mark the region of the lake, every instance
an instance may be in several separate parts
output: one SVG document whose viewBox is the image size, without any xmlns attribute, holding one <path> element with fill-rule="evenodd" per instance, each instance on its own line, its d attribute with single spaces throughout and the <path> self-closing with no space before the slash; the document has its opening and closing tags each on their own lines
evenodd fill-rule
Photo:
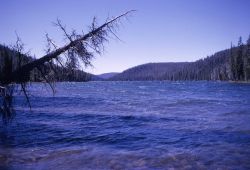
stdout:
<svg viewBox="0 0 250 170">
<path fill-rule="evenodd" d="M 206 169 L 250 169 L 250 84 L 219 82 L 198 82 L 140 81 L 136 82 L 115 82 L 57 83 L 54 97 L 48 86 L 35 82 L 29 89 L 32 108 L 30 109 L 25 105 L 24 98 L 21 94 L 17 93 L 15 99 L 16 116 L 10 125 L 0 128 L 0 169 L 14 170 L 25 169 L 63 169 L 67 170 L 74 169 Z"/>
</svg>

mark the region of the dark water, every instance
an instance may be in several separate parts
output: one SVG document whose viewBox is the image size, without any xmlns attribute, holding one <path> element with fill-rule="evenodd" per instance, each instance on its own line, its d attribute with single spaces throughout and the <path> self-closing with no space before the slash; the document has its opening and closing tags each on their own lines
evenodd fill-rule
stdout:
<svg viewBox="0 0 250 170">
<path fill-rule="evenodd" d="M 56 85 L 57 92 L 54 97 L 49 88 L 41 84 L 35 84 L 30 88 L 32 111 L 27 108 L 22 101 L 23 97 L 17 94 L 15 103 L 17 109 L 16 118 L 9 127 L 0 127 L 0 169 L 250 169 L 250 84 L 243 84 L 212 82 L 163 82 L 99 82 L 77 83 L 60 83 Z"/>
</svg>

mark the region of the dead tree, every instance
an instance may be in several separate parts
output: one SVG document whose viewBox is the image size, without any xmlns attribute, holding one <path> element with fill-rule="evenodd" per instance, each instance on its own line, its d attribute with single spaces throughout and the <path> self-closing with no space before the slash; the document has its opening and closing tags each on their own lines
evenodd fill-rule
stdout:
<svg viewBox="0 0 250 170">
<path fill-rule="evenodd" d="M 0 93 L 1 97 L 0 100 L 2 104 L 0 108 L 0 114 L 2 114 L 2 117 L 5 122 L 9 120 L 13 117 L 13 109 L 12 104 L 13 92 L 16 83 L 21 85 L 21 89 L 25 96 L 28 104 L 29 104 L 29 98 L 26 89 L 26 84 L 29 80 L 30 74 L 32 70 L 36 69 L 40 71 L 44 78 L 46 82 L 50 84 L 52 89 L 54 89 L 51 83 L 51 79 L 50 79 L 43 73 L 42 69 L 45 65 L 50 67 L 51 70 L 55 70 L 52 68 L 56 65 L 60 65 L 62 67 L 68 66 L 72 69 L 79 69 L 82 65 L 87 66 L 91 65 L 91 60 L 96 53 L 101 54 L 104 48 L 104 42 L 108 41 L 108 38 L 113 35 L 117 38 L 115 33 L 118 26 L 122 18 L 126 17 L 135 10 L 132 10 L 113 18 L 107 19 L 105 23 L 100 26 L 97 26 L 96 19 L 95 17 L 90 27 L 90 31 L 86 34 L 77 34 L 75 30 L 70 33 L 67 32 L 66 28 L 58 18 L 54 24 L 62 30 L 65 36 L 69 41 L 69 43 L 62 47 L 58 47 L 50 37 L 46 33 L 46 38 L 48 43 L 47 50 L 46 49 L 47 54 L 39 59 L 35 59 L 27 63 L 23 64 L 20 63 L 16 69 L 11 68 L 10 71 L 4 74 L 4 78 L 0 82 Z M 20 56 L 23 48 L 19 38 L 14 49 L 15 49 Z"/>
</svg>

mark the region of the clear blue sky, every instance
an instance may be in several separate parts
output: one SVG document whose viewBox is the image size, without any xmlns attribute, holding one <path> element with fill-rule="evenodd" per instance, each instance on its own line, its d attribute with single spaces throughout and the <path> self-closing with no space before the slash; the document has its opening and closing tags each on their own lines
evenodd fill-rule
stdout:
<svg viewBox="0 0 250 170">
<path fill-rule="evenodd" d="M 245 42 L 250 33 L 250 0 L 39 0 L 2 0 L 0 3 L 0 42 L 8 45 L 15 42 L 15 30 L 20 35 L 28 50 L 37 57 L 41 57 L 44 52 L 45 46 L 45 32 L 47 32 L 60 44 L 62 44 L 62 34 L 56 28 L 52 26 L 52 22 L 58 17 L 66 24 L 69 29 L 74 28 L 80 31 L 85 30 L 91 22 L 93 16 L 97 16 L 100 25 L 108 16 L 116 16 L 128 10 L 135 9 L 138 11 L 130 17 L 128 21 L 124 21 L 118 32 L 119 37 L 125 42 L 110 39 L 112 40 L 106 45 L 106 50 L 104 54 L 96 57 L 93 61 L 94 68 L 86 69 L 89 71 L 97 74 L 107 72 L 119 72 L 130 67 L 140 64 L 151 62 L 192 61 L 202 58 L 212 54 L 217 51 L 230 47 L 230 41 L 237 45 L 238 37 L 242 36 Z"/>
</svg>

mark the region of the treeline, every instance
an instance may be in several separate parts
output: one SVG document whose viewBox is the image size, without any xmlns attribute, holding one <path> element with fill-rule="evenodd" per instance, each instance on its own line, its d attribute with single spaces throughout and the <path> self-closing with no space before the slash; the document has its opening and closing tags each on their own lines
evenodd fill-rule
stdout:
<svg viewBox="0 0 250 170">
<path fill-rule="evenodd" d="M 218 52 L 211 56 L 198 60 L 194 62 L 150 63 L 137 66 L 126 70 L 109 78 L 108 80 L 119 81 L 149 80 L 171 80 L 175 81 L 182 80 L 210 80 L 233 81 L 250 81 L 250 37 L 244 45 L 240 36 L 237 46 L 233 46 L 229 49 Z M 56 65 L 52 63 L 47 63 L 42 67 L 32 70 L 31 74 L 27 77 L 28 81 L 40 82 L 53 79 L 53 81 L 79 81 L 102 80 L 104 79 L 100 76 L 96 76 L 77 69 L 72 69 L 72 67 L 61 67 L 60 65 Z M 0 81 L 3 82 L 8 79 L 8 77 L 13 70 L 34 60 L 33 58 L 23 54 L 21 54 L 5 46 L 0 45 Z"/>
<path fill-rule="evenodd" d="M 120 73 L 109 79 L 111 80 L 131 81 L 136 80 L 171 80 L 175 81 L 180 80 L 211 80 L 234 81 L 250 81 L 250 36 L 246 44 L 242 44 L 242 39 L 240 38 L 237 47 L 230 46 L 232 48 L 218 52 L 211 56 L 192 62 L 163 63 L 150 63 L 137 66 L 124 71 Z"/>
<path fill-rule="evenodd" d="M 242 39 L 240 36 L 238 43 L 238 47 L 236 48 L 232 48 L 231 46 L 230 55 L 230 61 L 231 75 L 231 79 L 235 81 L 249 81 L 250 79 L 250 36 L 249 39 L 247 41 L 246 45 L 243 44 Z"/>
<path fill-rule="evenodd" d="M 38 82 L 42 82 L 47 80 L 51 80 L 53 76 L 53 81 L 90 81 L 90 80 L 95 78 L 95 76 L 93 75 L 80 70 L 68 68 L 66 67 L 61 67 L 60 65 L 56 65 L 52 63 L 48 63 L 44 65 L 31 71 L 31 73 L 27 78 L 28 81 Z M 0 82 L 4 83 L 8 78 L 13 70 L 30 62 L 35 59 L 27 55 L 23 54 L 22 54 L 5 46 L 1 45 L 0 46 Z"/>
</svg>

